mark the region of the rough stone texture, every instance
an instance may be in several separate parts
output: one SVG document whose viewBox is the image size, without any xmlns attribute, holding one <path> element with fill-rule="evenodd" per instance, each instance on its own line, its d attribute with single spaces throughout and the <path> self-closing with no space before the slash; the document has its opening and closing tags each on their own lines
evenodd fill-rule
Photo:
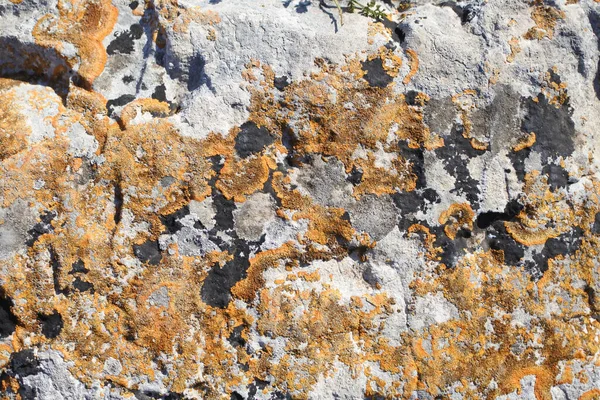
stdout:
<svg viewBox="0 0 600 400">
<path fill-rule="evenodd" d="M 247 0 L 0 0 L 0 396 L 4 399 L 581 399 L 600 398 L 600 173 L 600 2 L 592 0 L 381 1 L 390 18 L 380 22 L 344 9 L 344 25 L 332 0 Z"/>
</svg>

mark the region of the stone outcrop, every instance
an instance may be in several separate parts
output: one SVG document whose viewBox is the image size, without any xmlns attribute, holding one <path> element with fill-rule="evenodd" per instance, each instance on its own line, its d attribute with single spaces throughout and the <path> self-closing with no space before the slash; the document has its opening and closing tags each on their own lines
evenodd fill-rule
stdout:
<svg viewBox="0 0 600 400">
<path fill-rule="evenodd" d="M 592 399 L 600 397 L 600 174 L 600 2 L 592 0 L 379 1 L 387 17 L 380 21 L 348 8 L 353 1 L 301 0 L 0 0 L 0 397 L 6 399 Z"/>
</svg>

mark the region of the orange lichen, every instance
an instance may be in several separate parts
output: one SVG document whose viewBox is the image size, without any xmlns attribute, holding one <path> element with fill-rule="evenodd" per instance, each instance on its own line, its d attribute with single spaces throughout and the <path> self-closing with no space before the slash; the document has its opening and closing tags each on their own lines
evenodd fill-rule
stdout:
<svg viewBox="0 0 600 400">
<path fill-rule="evenodd" d="M 530 40 L 540 40 L 546 37 L 552 40 L 554 33 L 554 29 L 558 20 L 565 18 L 565 13 L 551 6 L 540 5 L 536 5 L 531 12 L 531 17 L 536 25 L 531 28 L 525 33 L 523 37 Z"/>
<path fill-rule="evenodd" d="M 410 61 L 410 69 L 409 73 L 405 76 L 402 82 L 405 85 L 409 83 L 410 81 L 418 71 L 419 66 L 419 62 L 417 53 L 413 50 L 411 49 L 407 49 L 406 52 L 409 57 Z"/>
<path fill-rule="evenodd" d="M 455 239 L 457 233 L 462 229 L 473 230 L 473 220 L 475 215 L 469 203 L 453 203 L 448 209 L 441 213 L 439 220 L 440 224 L 444 225 L 444 230 L 447 236 L 451 239 Z"/>
<path fill-rule="evenodd" d="M 511 53 L 506 58 L 507 62 L 512 63 L 515 59 L 518 53 L 520 53 L 522 49 L 521 48 L 519 43 L 519 39 L 517 37 L 513 37 L 509 40 L 509 44 Z"/>
<path fill-rule="evenodd" d="M 520 137 L 518 141 L 512 148 L 513 151 L 516 152 L 520 151 L 524 149 L 529 148 L 535 144 L 536 140 L 536 135 L 534 132 L 530 132 L 530 133 L 524 136 Z"/>
<path fill-rule="evenodd" d="M 79 0 L 59 0 L 58 5 L 58 16 L 51 14 L 47 14 L 38 20 L 33 30 L 33 35 L 37 43 L 43 46 L 54 48 L 60 52 L 63 48 L 63 42 L 71 43 L 78 49 L 78 57 L 74 57 L 68 60 L 72 67 L 79 63 L 78 73 L 84 80 L 85 85 L 90 86 L 93 82 L 102 72 L 106 63 L 107 57 L 102 41 L 112 30 L 118 15 L 118 9 L 108 0 L 83 1 Z"/>
</svg>

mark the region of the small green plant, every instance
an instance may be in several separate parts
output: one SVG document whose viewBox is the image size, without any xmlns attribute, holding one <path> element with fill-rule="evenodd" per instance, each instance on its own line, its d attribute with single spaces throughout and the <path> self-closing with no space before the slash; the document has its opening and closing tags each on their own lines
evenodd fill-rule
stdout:
<svg viewBox="0 0 600 400">
<path fill-rule="evenodd" d="M 348 12 L 354 13 L 355 12 L 359 12 L 361 15 L 372 18 L 376 20 L 381 20 L 387 18 L 387 14 L 383 8 L 373 0 L 369 1 L 366 5 L 361 4 L 358 0 L 350 0 L 348 6 Z M 341 6 L 338 0 L 333 0 L 338 10 L 341 24 L 343 25 L 343 11 Z"/>
</svg>

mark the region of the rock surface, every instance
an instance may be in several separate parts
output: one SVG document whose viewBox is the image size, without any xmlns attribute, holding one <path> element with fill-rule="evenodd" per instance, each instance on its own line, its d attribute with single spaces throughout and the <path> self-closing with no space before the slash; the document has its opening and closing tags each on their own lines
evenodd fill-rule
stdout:
<svg viewBox="0 0 600 400">
<path fill-rule="evenodd" d="M 592 0 L 390 1 L 380 3 L 390 18 L 379 22 L 344 8 L 343 24 L 333 1 L 299 0 L 0 0 L 0 395 L 4 399 L 561 399 L 591 399 L 600 397 L 600 173 L 600 2 Z"/>
</svg>

